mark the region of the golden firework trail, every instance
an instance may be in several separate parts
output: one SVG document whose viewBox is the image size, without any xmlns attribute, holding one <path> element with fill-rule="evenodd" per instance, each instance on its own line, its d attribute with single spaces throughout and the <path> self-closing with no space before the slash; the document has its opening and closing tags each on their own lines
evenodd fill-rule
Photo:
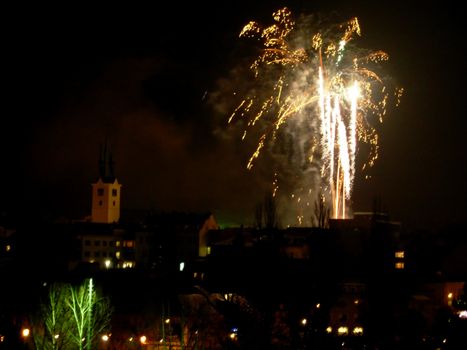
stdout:
<svg viewBox="0 0 467 350">
<path fill-rule="evenodd" d="M 357 18 L 326 28 L 300 30 L 298 35 L 294 35 L 296 24 L 289 9 L 283 8 L 273 13 L 274 24 L 264 27 L 253 21 L 245 25 L 239 36 L 256 39 L 262 42 L 261 54 L 254 60 L 250 68 L 254 73 L 255 79 L 273 81 L 267 94 L 250 93 L 237 106 L 229 119 L 229 124 L 237 119 L 247 119 L 243 137 L 247 136 L 248 130 L 267 117 L 269 124 L 260 135 L 256 148 L 247 163 L 247 168 L 251 169 L 268 142 L 275 140 L 279 129 L 298 115 L 305 115 L 313 131 L 307 157 L 311 163 L 319 161 L 321 182 L 319 192 L 325 192 L 331 212 L 331 218 L 348 218 L 350 214 L 350 203 L 356 170 L 356 156 L 359 142 L 369 145 L 369 159 L 362 165 L 362 169 L 373 165 L 378 157 L 378 136 L 375 128 L 371 123 L 371 117 L 381 123 L 386 112 L 389 93 L 381 78 L 370 66 L 376 66 L 379 62 L 388 60 L 388 55 L 382 51 L 364 51 L 353 46 L 352 40 L 361 35 L 360 25 Z M 397 105 L 403 89 L 396 89 L 394 93 Z M 297 219 L 301 224 L 303 214 L 298 214 Z M 300 202 L 301 197 L 292 194 L 291 198 L 297 198 Z M 275 178 L 275 190 L 279 187 Z"/>
</svg>

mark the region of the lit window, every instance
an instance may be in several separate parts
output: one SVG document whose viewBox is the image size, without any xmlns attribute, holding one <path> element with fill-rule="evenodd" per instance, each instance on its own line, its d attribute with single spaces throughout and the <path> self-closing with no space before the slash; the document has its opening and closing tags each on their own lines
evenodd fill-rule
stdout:
<svg viewBox="0 0 467 350">
<path fill-rule="evenodd" d="M 211 248 L 212 247 L 208 246 L 206 251 L 207 255 L 210 255 L 211 253 Z"/>
<path fill-rule="evenodd" d="M 355 327 L 353 330 L 353 334 L 358 335 L 362 335 L 363 333 L 363 328 L 361 327 Z"/>
<path fill-rule="evenodd" d="M 132 241 L 124 241 L 123 244 L 124 247 L 132 248 L 134 244 L 134 242 Z"/>
<path fill-rule="evenodd" d="M 121 255 L 120 251 L 117 251 L 115 254 L 116 258 L 119 259 Z"/>
<path fill-rule="evenodd" d="M 5 249 L 6 249 L 7 252 L 11 250 L 11 245 L 6 245 Z"/>
<path fill-rule="evenodd" d="M 347 335 L 348 333 L 348 327 L 342 326 L 340 327 L 339 327 L 337 331 L 338 335 Z"/>
<path fill-rule="evenodd" d="M 405 254 L 405 252 L 403 251 L 396 251 L 395 254 L 395 258 L 404 258 Z"/>
<path fill-rule="evenodd" d="M 103 196 L 104 194 L 104 189 L 102 188 L 98 188 L 97 191 L 97 195 L 99 196 Z"/>
<path fill-rule="evenodd" d="M 126 269 L 124 268 L 130 268 L 134 267 L 135 263 L 134 265 L 134 262 L 128 261 L 124 262 L 123 261 L 122 268 Z"/>
<path fill-rule="evenodd" d="M 115 245 L 116 247 L 120 247 L 121 242 L 120 241 L 116 241 Z"/>
<path fill-rule="evenodd" d="M 332 331 L 332 327 L 328 326 L 326 329 L 327 334 L 328 333 L 331 333 Z"/>
<path fill-rule="evenodd" d="M 404 269 L 405 267 L 405 266 L 404 262 L 396 262 L 395 264 L 395 268 L 398 269 Z"/>
</svg>

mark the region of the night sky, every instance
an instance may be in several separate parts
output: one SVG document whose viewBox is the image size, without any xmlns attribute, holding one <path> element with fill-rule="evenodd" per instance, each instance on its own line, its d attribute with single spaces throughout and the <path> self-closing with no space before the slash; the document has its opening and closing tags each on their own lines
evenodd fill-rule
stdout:
<svg viewBox="0 0 467 350">
<path fill-rule="evenodd" d="M 6 58 L 4 87 L 7 91 L 1 121 L 2 182 L 0 186 L 0 209 L 22 213 L 23 217 L 33 213 L 48 217 L 67 216 L 80 219 L 91 212 L 91 183 L 97 179 L 99 144 L 108 136 L 115 160 L 116 176 L 122 185 L 122 208 L 166 210 L 212 211 L 221 223 L 252 224 L 255 204 L 264 196 L 265 185 L 256 172 L 246 170 L 246 153 L 234 136 L 228 134 L 227 121 L 229 115 L 220 115 L 210 102 L 235 67 L 249 59 L 237 34 L 250 19 L 270 25 L 272 12 L 287 5 L 295 15 L 302 13 L 335 13 L 345 20 L 357 15 L 362 29 L 361 46 L 386 51 L 390 57 L 385 69 L 404 90 L 401 105 L 387 116 L 380 130 L 380 156 L 367 181 L 357 176 L 354 189 L 354 211 L 371 211 L 374 197 L 378 197 L 392 218 L 411 228 L 437 226 L 467 220 L 467 187 L 465 141 L 465 54 L 461 10 L 454 2 L 416 2 L 394 1 L 383 5 L 376 0 L 367 5 L 361 1 L 258 1 L 221 1 L 216 7 L 201 1 L 186 5 L 174 1 L 172 5 L 127 3 L 84 7 L 82 3 L 60 7 L 14 8 L 5 13 L 7 20 L 3 53 Z"/>
</svg>

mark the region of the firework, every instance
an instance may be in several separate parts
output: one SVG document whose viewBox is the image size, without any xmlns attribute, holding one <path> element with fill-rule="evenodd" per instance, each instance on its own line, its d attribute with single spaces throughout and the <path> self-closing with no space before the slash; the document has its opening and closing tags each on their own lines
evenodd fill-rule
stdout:
<svg viewBox="0 0 467 350">
<path fill-rule="evenodd" d="M 320 198 L 322 193 L 331 210 L 331 218 L 348 218 L 351 212 L 351 199 L 353 183 L 356 173 L 356 155 L 361 143 L 368 145 L 368 156 L 361 169 L 373 166 L 378 156 L 378 135 L 373 122 L 382 123 L 391 93 L 375 70 L 380 62 L 388 60 L 386 52 L 362 50 L 353 45 L 355 39 L 361 35 L 358 19 L 354 18 L 346 22 L 315 30 L 306 22 L 296 24 L 289 9 L 284 8 L 273 13 L 274 24 L 264 27 L 253 21 L 248 23 L 240 33 L 240 37 L 256 39 L 262 43 L 261 53 L 250 66 L 258 86 L 245 95 L 229 118 L 229 124 L 240 119 L 244 120 L 243 140 L 254 127 L 260 129 L 257 145 L 247 163 L 247 168 L 252 169 L 264 148 L 278 141 L 284 128 L 288 130 L 287 135 L 292 133 L 308 164 L 300 169 L 316 170 L 318 181 L 306 181 L 297 186 L 289 198 L 296 202 L 298 207 L 310 206 L 310 194 Z M 299 225 L 304 221 L 303 209 L 296 214 Z M 394 95 L 397 106 L 402 89 L 394 89 Z M 276 173 L 274 181 L 274 194 L 280 186 Z"/>
</svg>

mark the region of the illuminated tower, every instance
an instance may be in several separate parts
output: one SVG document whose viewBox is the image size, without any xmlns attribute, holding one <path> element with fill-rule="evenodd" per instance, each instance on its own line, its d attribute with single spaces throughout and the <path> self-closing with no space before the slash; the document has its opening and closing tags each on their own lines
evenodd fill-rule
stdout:
<svg viewBox="0 0 467 350">
<path fill-rule="evenodd" d="M 92 222 L 99 223 L 115 223 L 119 221 L 120 215 L 120 208 L 121 186 L 114 175 L 114 172 L 112 156 L 107 140 L 101 147 L 99 161 L 99 177 L 97 182 L 92 185 Z"/>
</svg>

